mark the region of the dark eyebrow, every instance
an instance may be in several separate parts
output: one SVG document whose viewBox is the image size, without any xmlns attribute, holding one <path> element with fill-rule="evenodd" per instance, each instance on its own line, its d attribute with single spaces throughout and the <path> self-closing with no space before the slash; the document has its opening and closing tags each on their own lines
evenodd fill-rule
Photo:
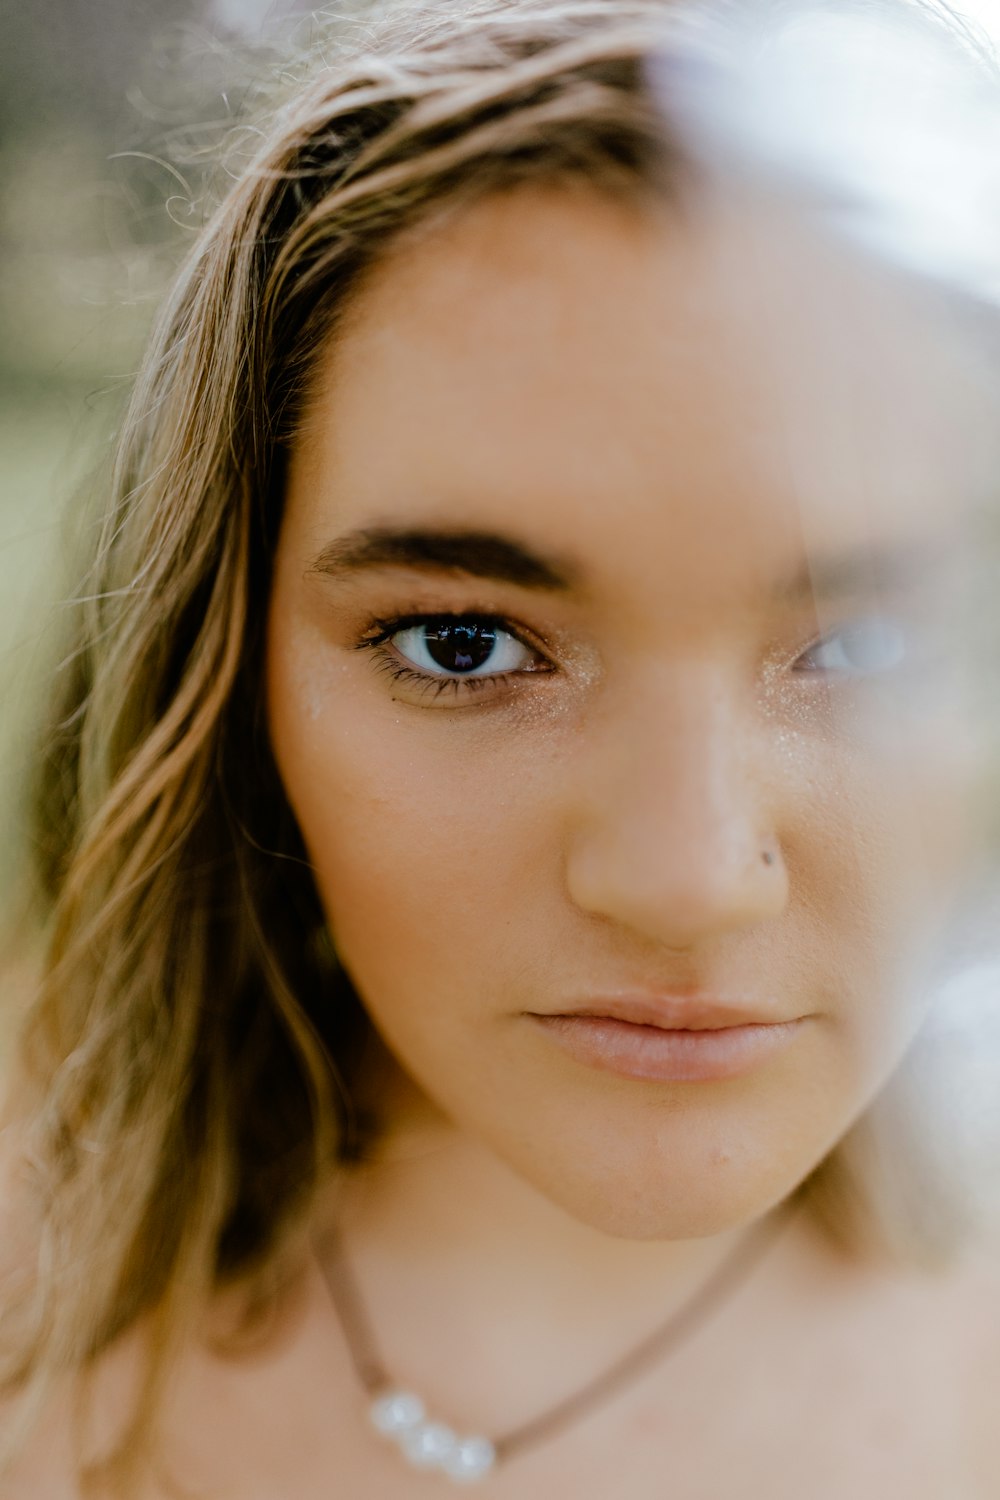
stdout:
<svg viewBox="0 0 1000 1500">
<path fill-rule="evenodd" d="M 464 574 L 536 590 L 566 591 L 575 585 L 579 571 L 568 561 L 550 558 L 498 533 L 475 530 L 381 526 L 354 530 L 326 545 L 312 561 L 308 570 L 336 578 L 383 568 L 403 568 Z M 791 575 L 777 580 L 769 591 L 776 603 L 795 604 L 811 598 L 832 599 L 880 589 L 889 591 L 941 576 L 955 541 L 953 537 L 936 536 L 894 544 L 871 544 L 848 552 L 805 558 Z"/>
<path fill-rule="evenodd" d="M 572 586 L 575 571 L 569 564 L 545 557 L 519 543 L 494 532 L 425 528 L 409 529 L 385 526 L 355 530 L 326 545 L 310 565 L 310 570 L 339 578 L 362 570 L 394 567 L 462 573 L 531 589 L 566 590 Z"/>
</svg>

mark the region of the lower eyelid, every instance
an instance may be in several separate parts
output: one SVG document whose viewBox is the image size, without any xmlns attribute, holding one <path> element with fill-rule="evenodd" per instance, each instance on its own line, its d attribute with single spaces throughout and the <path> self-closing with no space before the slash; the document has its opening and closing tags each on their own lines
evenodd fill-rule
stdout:
<svg viewBox="0 0 1000 1500">
<path fill-rule="evenodd" d="M 510 688 L 511 680 L 526 674 L 522 672 L 508 672 L 503 674 L 470 676 L 425 673 L 414 667 L 385 647 L 376 650 L 376 669 L 389 677 L 392 682 L 406 684 L 418 695 L 435 700 L 447 697 L 456 700 L 464 697 L 468 699 L 477 698 L 481 695 L 492 695 Z"/>
</svg>

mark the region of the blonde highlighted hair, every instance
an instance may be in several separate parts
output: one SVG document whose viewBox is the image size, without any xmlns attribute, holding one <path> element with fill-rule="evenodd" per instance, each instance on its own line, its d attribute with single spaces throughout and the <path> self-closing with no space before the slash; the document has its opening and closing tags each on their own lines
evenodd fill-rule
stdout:
<svg viewBox="0 0 1000 1500">
<path fill-rule="evenodd" d="M 117 1456 L 126 1464 L 141 1453 L 172 1356 L 192 1334 L 204 1303 L 226 1286 L 266 1290 L 293 1268 L 297 1235 L 333 1165 L 364 1148 L 365 1124 L 351 1113 L 351 1077 L 367 1021 L 330 948 L 308 863 L 269 751 L 262 704 L 262 636 L 287 452 L 312 364 L 371 266 L 395 237 L 441 209 L 527 182 L 570 181 L 629 199 L 667 194 L 689 168 L 650 92 L 647 64 L 660 45 L 672 0 L 452 0 L 394 6 L 331 40 L 265 126 L 261 147 L 203 231 L 160 315 L 122 432 L 111 495 L 74 615 L 74 631 L 38 761 L 34 842 L 47 931 L 46 967 L 24 1029 L 7 1110 L 19 1158 L 12 1190 L 22 1245 L 3 1292 L 3 1380 L 38 1403 L 66 1372 L 80 1370 L 141 1319 L 150 1351 L 143 1394 Z M 809 1184 L 819 1213 L 825 1203 L 856 1243 L 880 1236 L 916 1255 L 949 1243 L 960 1220 L 958 1204 L 891 1188 L 905 1179 L 903 1153 L 885 1178 L 855 1132 Z"/>
</svg>

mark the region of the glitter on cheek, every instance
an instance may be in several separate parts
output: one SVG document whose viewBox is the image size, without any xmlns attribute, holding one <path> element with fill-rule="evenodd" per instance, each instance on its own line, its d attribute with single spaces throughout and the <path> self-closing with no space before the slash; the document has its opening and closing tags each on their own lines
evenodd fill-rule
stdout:
<svg viewBox="0 0 1000 1500">
<path fill-rule="evenodd" d="M 305 717 L 312 723 L 319 721 L 328 707 L 331 691 L 335 686 L 329 663 L 324 662 L 313 653 L 303 653 L 295 665 L 292 676 L 292 687 L 296 698 Z"/>
<path fill-rule="evenodd" d="M 316 688 L 316 684 L 310 679 L 302 684 L 302 699 L 307 717 L 314 722 L 320 718 L 323 710 L 323 700 Z"/>
<path fill-rule="evenodd" d="M 318 724 L 329 711 L 332 704 L 351 690 L 351 662 L 342 660 L 331 648 L 325 634 L 317 633 L 310 627 L 294 626 L 291 630 L 279 632 L 280 645 L 278 659 L 271 664 L 282 684 L 282 697 L 287 707 L 297 716 L 313 725 Z"/>
</svg>

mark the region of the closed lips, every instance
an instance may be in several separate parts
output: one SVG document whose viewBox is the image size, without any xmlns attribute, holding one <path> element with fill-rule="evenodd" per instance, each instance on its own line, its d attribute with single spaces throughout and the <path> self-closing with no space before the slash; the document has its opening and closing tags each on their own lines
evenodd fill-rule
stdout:
<svg viewBox="0 0 1000 1500">
<path fill-rule="evenodd" d="M 696 1003 L 619 997 L 548 1014 L 528 1013 L 535 1025 L 576 1061 L 605 1072 L 645 1082 L 684 1083 L 723 1081 L 749 1072 L 782 1049 L 799 1033 L 804 1017 L 790 1019 L 762 1018 L 760 1007 L 750 1011 L 703 1000 Z"/>
<path fill-rule="evenodd" d="M 725 1002 L 714 999 L 673 996 L 611 996 L 572 1004 L 558 1011 L 543 1013 L 552 1016 L 600 1018 L 672 1031 L 710 1031 L 748 1026 L 763 1026 L 779 1024 L 800 1018 L 768 1013 L 767 1007 Z"/>
</svg>

